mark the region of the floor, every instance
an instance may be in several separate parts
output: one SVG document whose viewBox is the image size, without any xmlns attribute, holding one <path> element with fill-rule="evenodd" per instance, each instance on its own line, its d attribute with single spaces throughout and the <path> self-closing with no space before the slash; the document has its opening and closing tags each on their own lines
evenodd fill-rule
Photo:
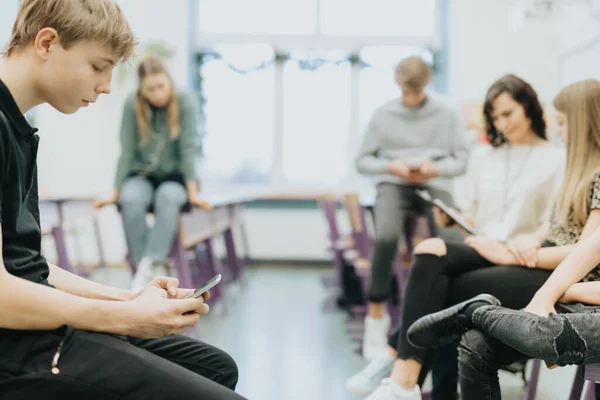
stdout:
<svg viewBox="0 0 600 400">
<path fill-rule="evenodd" d="M 352 350 L 357 346 L 346 333 L 344 323 L 346 316 L 340 312 L 324 312 L 321 307 L 326 297 L 319 278 L 325 270 L 321 268 L 302 267 L 265 267 L 249 269 L 241 286 L 227 287 L 227 303 L 212 308 L 210 314 L 202 319 L 198 328 L 193 334 L 202 340 L 222 348 L 231 354 L 238 363 L 240 378 L 237 392 L 251 400 L 359 400 L 345 391 L 344 384 L 347 378 L 362 368 L 365 362 Z M 574 373 L 574 368 L 563 368 L 548 370 L 543 366 L 540 380 L 537 400 L 567 400 Z M 500 372 L 504 399 L 522 399 L 522 381 L 518 376 Z M 93 279 L 113 286 L 126 287 L 130 276 L 126 270 L 107 270 L 94 273 Z"/>
</svg>

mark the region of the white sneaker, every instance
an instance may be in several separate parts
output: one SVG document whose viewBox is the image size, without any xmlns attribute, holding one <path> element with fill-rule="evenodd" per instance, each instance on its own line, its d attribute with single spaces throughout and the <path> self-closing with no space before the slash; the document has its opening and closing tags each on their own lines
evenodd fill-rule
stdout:
<svg viewBox="0 0 600 400">
<path fill-rule="evenodd" d="M 407 389 L 400 386 L 390 379 L 384 379 L 376 390 L 371 395 L 363 400 L 422 400 L 421 390 L 418 385 L 411 389 Z"/>
<path fill-rule="evenodd" d="M 389 314 L 385 313 L 381 319 L 377 319 L 367 316 L 365 317 L 364 324 L 364 332 L 362 348 L 363 356 L 366 360 L 371 361 L 388 354 L 388 335 L 391 324 L 391 319 Z"/>
<path fill-rule="evenodd" d="M 348 379 L 346 383 L 346 387 L 349 392 L 355 395 L 363 397 L 368 395 L 374 391 L 380 384 L 383 379 L 390 377 L 395 360 L 392 356 L 388 354 L 374 360 L 369 363 L 359 372 Z"/>
<path fill-rule="evenodd" d="M 132 279 L 131 286 L 131 291 L 137 292 L 145 288 L 157 275 L 157 264 L 153 263 L 152 259 L 145 257 L 140 262 L 138 266 L 135 274 Z"/>
</svg>

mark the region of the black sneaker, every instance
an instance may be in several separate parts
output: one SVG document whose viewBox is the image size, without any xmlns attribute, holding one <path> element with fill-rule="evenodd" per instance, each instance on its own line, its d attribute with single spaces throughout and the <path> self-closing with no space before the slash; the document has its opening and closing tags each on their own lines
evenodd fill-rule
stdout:
<svg viewBox="0 0 600 400">
<path fill-rule="evenodd" d="M 486 294 L 482 294 L 441 311 L 424 316 L 413 323 L 409 328 L 407 334 L 407 339 L 413 346 L 421 348 L 432 348 L 459 341 L 464 333 L 473 328 L 472 323 L 470 318 L 464 313 L 468 306 L 476 302 L 480 302 L 492 305 L 500 306 L 500 301 L 492 295 Z"/>
</svg>

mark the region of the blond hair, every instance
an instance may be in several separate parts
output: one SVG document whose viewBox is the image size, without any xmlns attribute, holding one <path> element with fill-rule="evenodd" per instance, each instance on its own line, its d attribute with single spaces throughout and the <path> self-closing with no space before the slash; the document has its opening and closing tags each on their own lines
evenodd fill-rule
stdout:
<svg viewBox="0 0 600 400">
<path fill-rule="evenodd" d="M 431 72 L 430 67 L 419 57 L 413 56 L 404 59 L 396 66 L 395 75 L 397 83 L 402 87 L 406 87 L 416 92 L 421 92 L 429 82 L 431 77 Z"/>
<path fill-rule="evenodd" d="M 139 87 L 136 94 L 136 101 L 135 108 L 137 124 L 140 134 L 140 142 L 143 144 L 148 142 L 150 134 L 149 131 L 150 128 L 149 123 L 151 115 L 151 110 L 148 101 L 142 93 L 141 88 L 142 81 L 147 75 L 156 74 L 163 74 L 167 76 L 171 84 L 171 91 L 169 101 L 166 107 L 171 140 L 175 140 L 179 137 L 180 129 L 180 110 L 175 87 L 173 80 L 163 63 L 157 57 L 149 56 L 141 60 L 138 66 Z"/>
<path fill-rule="evenodd" d="M 113 0 L 22 0 L 19 9 L 8 44 L 3 53 L 8 57 L 17 50 L 32 44 L 39 31 L 45 28 L 52 28 L 57 31 L 62 46 L 66 49 L 82 40 L 98 41 L 122 61 L 130 57 L 136 45 L 136 40 L 118 4 Z"/>
<path fill-rule="evenodd" d="M 591 192 L 591 184 L 600 167 L 600 81 L 592 79 L 574 83 L 562 89 L 553 102 L 554 108 L 566 115 L 568 129 L 567 146 L 567 161 L 565 175 L 561 190 L 558 194 L 556 203 L 558 220 L 564 223 L 568 221 L 570 214 L 578 223 L 585 224 L 589 213 L 589 203 Z"/>
</svg>

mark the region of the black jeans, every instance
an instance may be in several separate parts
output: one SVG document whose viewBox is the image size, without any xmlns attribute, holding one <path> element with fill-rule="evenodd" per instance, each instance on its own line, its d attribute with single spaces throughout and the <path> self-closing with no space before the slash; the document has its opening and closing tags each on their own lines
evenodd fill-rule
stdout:
<svg viewBox="0 0 600 400">
<path fill-rule="evenodd" d="M 415 193 L 415 189 L 427 189 L 433 197 L 440 199 L 447 204 L 452 205 L 452 197 L 448 192 L 419 185 L 405 185 L 390 183 L 379 183 L 377 187 L 377 194 L 374 208 L 375 230 L 375 236 L 371 266 L 371 277 L 369 291 L 369 301 L 377 303 L 385 302 L 390 292 L 393 263 L 397 253 L 398 242 L 402 237 L 406 215 L 410 213 L 427 216 L 430 231 L 435 237 L 437 229 L 433 216 L 431 205 L 423 200 Z"/>
<path fill-rule="evenodd" d="M 28 399 L 53 399 L 71 397 L 89 400 L 116 399 L 140 400 L 145 399 L 178 399 L 235 400 L 243 398 L 234 392 L 238 377 L 237 367 L 233 359 L 223 351 L 185 336 L 171 336 L 160 339 L 145 340 L 77 330 L 70 328 L 62 328 L 55 331 L 3 331 L 0 335 L 0 397 L 7 400 Z M 62 345 L 57 365 L 59 374 L 53 374 L 51 370 L 52 359 L 62 341 Z"/>
<path fill-rule="evenodd" d="M 473 314 L 473 322 L 477 329 L 471 330 L 464 335 L 459 350 L 459 369 L 462 398 L 466 400 L 500 400 L 501 396 L 497 373 L 499 368 L 519 360 L 532 358 L 541 359 L 559 366 L 600 363 L 600 307 L 577 304 L 564 305 L 556 304 L 558 314 L 542 317 L 523 311 L 512 310 L 495 306 L 487 306 L 477 309 Z"/>
<path fill-rule="evenodd" d="M 427 373 L 428 366 L 433 362 L 434 393 L 432 397 L 436 399 L 455 398 L 456 394 L 458 371 L 456 356 L 456 345 L 450 345 L 442 349 L 439 354 L 431 354 L 430 350 L 413 347 L 406 339 L 406 330 L 420 317 L 438 311 L 482 293 L 489 293 L 499 298 L 507 307 L 517 309 L 525 307 L 535 293 L 549 277 L 550 271 L 526 268 L 519 266 L 497 266 L 493 265 L 464 243 L 454 243 L 446 242 L 447 253 L 444 257 L 428 254 L 416 254 L 413 259 L 404 299 L 402 318 L 398 329 L 389 339 L 389 345 L 396 348 L 400 359 L 415 359 L 424 366 L 418 383 L 421 384 Z M 548 242 L 543 246 L 551 246 Z"/>
</svg>

